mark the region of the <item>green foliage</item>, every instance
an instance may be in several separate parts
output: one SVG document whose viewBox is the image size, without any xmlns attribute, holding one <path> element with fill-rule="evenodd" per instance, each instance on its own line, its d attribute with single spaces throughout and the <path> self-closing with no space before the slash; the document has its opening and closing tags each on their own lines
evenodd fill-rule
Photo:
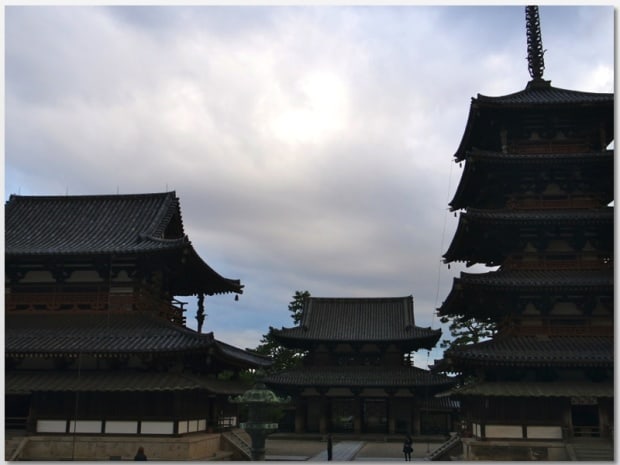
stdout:
<svg viewBox="0 0 620 465">
<path fill-rule="evenodd" d="M 300 350 L 292 349 L 287 348 L 279 344 L 273 335 L 274 328 L 270 326 L 267 334 L 263 335 L 259 345 L 254 350 L 260 354 L 270 356 L 274 362 L 269 371 L 272 372 L 278 372 L 294 368 L 300 365 L 305 352 Z M 296 325 L 301 321 L 304 303 L 305 300 L 310 297 L 309 291 L 296 291 L 291 302 L 289 304 L 288 309 L 291 313 L 291 317 Z"/>
<path fill-rule="evenodd" d="M 296 325 L 301 321 L 304 303 L 307 299 L 311 297 L 310 291 L 296 291 L 293 297 L 293 299 L 289 304 L 288 308 L 292 315 L 293 320 Z"/>
<path fill-rule="evenodd" d="M 460 315 L 451 318 L 446 316 L 441 317 L 440 320 L 443 323 L 450 323 L 449 328 L 452 339 L 441 340 L 440 347 L 444 349 L 449 349 L 460 346 L 477 343 L 493 337 L 497 331 L 497 323 L 491 320 L 478 320 L 472 317 L 467 317 Z"/>
<path fill-rule="evenodd" d="M 263 421 L 269 423 L 278 423 L 283 417 L 285 413 L 283 406 L 278 404 L 279 405 L 270 405 L 262 408 L 264 409 L 261 416 Z M 249 406 L 246 404 L 239 404 L 238 408 L 239 422 L 247 422 L 249 415 Z"/>
<path fill-rule="evenodd" d="M 223 370 L 217 374 L 217 379 L 220 380 L 224 380 L 224 381 L 233 379 L 234 377 L 234 372 L 231 370 Z"/>
<path fill-rule="evenodd" d="M 257 380 L 261 379 L 263 374 L 259 370 L 249 369 L 241 370 L 237 372 L 230 370 L 223 370 L 217 374 L 217 379 L 224 381 L 237 380 L 241 382 L 250 386 L 254 385 Z"/>
</svg>

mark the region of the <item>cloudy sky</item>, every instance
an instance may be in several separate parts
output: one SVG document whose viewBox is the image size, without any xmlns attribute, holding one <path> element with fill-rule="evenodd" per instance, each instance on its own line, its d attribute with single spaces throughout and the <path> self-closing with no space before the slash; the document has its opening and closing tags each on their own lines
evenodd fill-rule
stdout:
<svg viewBox="0 0 620 465">
<path fill-rule="evenodd" d="M 199 254 L 220 274 L 244 282 L 245 292 L 236 303 L 231 295 L 208 298 L 205 329 L 223 341 L 242 347 L 255 347 L 269 328 L 293 325 L 287 307 L 295 290 L 307 290 L 318 297 L 414 296 L 416 325 L 442 327 L 434 313 L 447 295 L 460 267 L 441 263 L 458 221 L 447 209 L 462 172 L 453 159 L 465 127 L 471 98 L 478 94 L 503 95 L 524 89 L 528 79 L 524 6 L 328 6 L 195 6 L 187 7 L 8 6 L 5 12 L 5 195 L 124 194 L 175 190 L 180 199 L 185 228 Z M 614 92 L 614 6 L 540 6 L 540 15 L 546 67 L 544 77 L 557 87 L 594 92 Z M 415 364 L 422 366 L 441 356 L 441 350 L 419 352 Z M 190 300 L 187 322 L 194 325 L 195 303 Z"/>
</svg>

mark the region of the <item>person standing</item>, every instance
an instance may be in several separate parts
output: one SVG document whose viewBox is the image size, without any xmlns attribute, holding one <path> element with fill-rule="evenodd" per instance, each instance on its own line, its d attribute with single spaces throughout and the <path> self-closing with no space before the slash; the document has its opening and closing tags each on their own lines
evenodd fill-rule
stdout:
<svg viewBox="0 0 620 465">
<path fill-rule="evenodd" d="M 412 446 L 413 442 L 411 436 L 407 435 L 403 444 L 403 451 L 405 459 L 405 461 L 411 461 L 411 453 L 413 452 L 413 448 Z"/>
<path fill-rule="evenodd" d="M 145 455 L 144 448 L 141 446 L 140 446 L 134 458 L 134 461 L 147 461 L 147 456 Z"/>
</svg>

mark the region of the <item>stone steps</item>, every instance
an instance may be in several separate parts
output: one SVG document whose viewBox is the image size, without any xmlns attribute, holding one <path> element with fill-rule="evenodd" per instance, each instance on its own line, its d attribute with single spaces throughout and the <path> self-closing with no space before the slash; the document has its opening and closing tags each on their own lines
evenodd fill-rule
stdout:
<svg viewBox="0 0 620 465">
<path fill-rule="evenodd" d="M 16 437 L 5 438 L 5 460 L 8 461 L 12 460 L 19 459 L 19 454 L 25 445 L 28 440 L 28 436 L 14 436 Z M 17 452 L 17 456 L 14 456 Z"/>
<path fill-rule="evenodd" d="M 604 442 L 597 442 L 593 443 L 585 442 L 584 443 L 576 442 L 571 445 L 578 461 L 614 461 L 614 451 L 612 443 Z"/>
</svg>

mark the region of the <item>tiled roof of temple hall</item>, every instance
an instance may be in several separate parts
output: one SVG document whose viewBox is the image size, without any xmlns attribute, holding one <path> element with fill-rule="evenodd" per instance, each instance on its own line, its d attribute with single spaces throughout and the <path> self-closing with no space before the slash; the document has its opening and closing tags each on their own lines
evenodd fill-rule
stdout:
<svg viewBox="0 0 620 465">
<path fill-rule="evenodd" d="M 369 342 L 393 342 L 397 341 L 432 348 L 441 335 L 441 329 L 422 328 L 415 325 L 413 309 L 413 296 L 405 297 L 373 298 L 322 298 L 310 297 L 305 303 L 299 326 L 290 328 L 274 329 L 274 336 L 283 341 L 292 341 Z"/>
<path fill-rule="evenodd" d="M 175 295 L 191 295 L 203 292 L 209 295 L 230 292 L 242 293 L 243 286 L 240 281 L 223 277 L 202 260 L 184 232 L 179 200 L 174 192 L 121 195 L 49 196 L 22 196 L 12 195 L 5 206 L 5 255 L 9 266 L 17 261 L 46 259 L 59 260 L 66 256 L 81 257 L 106 256 L 121 257 L 126 254 L 131 257 L 166 253 L 170 253 L 183 259 L 174 260 L 176 273 L 173 290 Z"/>
<path fill-rule="evenodd" d="M 248 389 L 248 385 L 238 380 L 220 380 L 215 378 L 184 373 L 130 371 L 126 370 L 117 372 L 105 371 L 83 371 L 79 372 L 66 370 L 64 371 L 8 371 L 5 377 L 5 393 L 10 394 L 28 394 L 39 391 L 56 392 L 63 391 L 100 392 L 190 391 L 201 389 L 223 395 L 234 395 L 241 394 Z"/>
<path fill-rule="evenodd" d="M 478 366 L 488 364 L 493 365 L 518 366 L 598 366 L 613 367 L 614 358 L 613 337 L 595 336 L 508 336 L 505 337 L 469 345 L 460 346 L 452 350 L 445 351 L 444 358 L 460 365 L 467 364 Z"/>
<path fill-rule="evenodd" d="M 76 196 L 11 196 L 5 207 L 6 220 L 5 249 L 7 255 L 74 254 L 127 253 L 161 250 L 175 248 L 190 241 L 184 236 L 179 202 L 174 192 L 149 194 Z"/>
<path fill-rule="evenodd" d="M 394 387 L 410 388 L 422 386 L 443 386 L 454 384 L 455 380 L 442 375 L 433 374 L 428 371 L 415 367 L 345 366 L 331 366 L 329 367 L 307 367 L 303 369 L 288 371 L 271 375 L 265 379 L 265 383 L 281 386 L 294 386 L 335 387 L 339 386 L 353 387 L 357 386 L 366 388 L 375 387 L 387 388 Z"/>
<path fill-rule="evenodd" d="M 214 339 L 213 333 L 202 334 L 169 322 L 146 312 L 110 312 L 94 311 L 72 312 L 55 312 L 43 311 L 41 312 L 7 313 L 5 320 L 5 354 L 10 357 L 88 354 L 95 354 L 112 356 L 129 353 L 159 353 L 189 351 L 204 351 L 211 349 L 222 358 L 233 359 L 249 366 L 269 366 L 272 362 L 266 357 L 234 347 Z"/>
</svg>

